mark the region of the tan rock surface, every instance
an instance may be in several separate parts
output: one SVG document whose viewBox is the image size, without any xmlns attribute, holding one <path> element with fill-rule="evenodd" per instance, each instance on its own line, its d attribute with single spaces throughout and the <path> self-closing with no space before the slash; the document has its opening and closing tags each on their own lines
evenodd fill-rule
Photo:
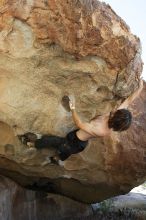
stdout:
<svg viewBox="0 0 146 220">
<path fill-rule="evenodd" d="M 47 0 L 26 1 L 8 0 L 2 0 L 0 4 L 0 107 L 1 134 L 0 141 L 1 147 L 0 172 L 12 178 L 24 186 L 33 185 L 33 177 L 38 179 L 44 177 L 55 184 L 56 193 L 61 193 L 79 200 L 86 202 L 100 201 L 111 196 L 126 192 L 134 186 L 142 182 L 146 176 L 145 151 L 145 140 L 144 136 L 145 130 L 145 87 L 133 110 L 136 115 L 133 124 L 127 133 L 114 134 L 108 139 L 99 138 L 90 142 L 89 146 L 80 154 L 71 156 L 65 163 L 64 168 L 54 165 L 40 166 L 47 154 L 52 154 L 52 152 L 31 152 L 17 140 L 16 135 L 29 131 L 37 133 L 65 136 L 68 132 L 75 128 L 66 104 L 62 99 L 66 95 L 71 94 L 75 95 L 77 110 L 84 121 L 89 120 L 96 115 L 108 112 L 125 98 L 134 92 L 137 87 L 142 68 L 140 40 L 132 34 L 122 19 L 117 16 L 107 4 L 92 0 L 68 0 Z M 11 151 L 10 144 L 14 146 Z"/>
</svg>

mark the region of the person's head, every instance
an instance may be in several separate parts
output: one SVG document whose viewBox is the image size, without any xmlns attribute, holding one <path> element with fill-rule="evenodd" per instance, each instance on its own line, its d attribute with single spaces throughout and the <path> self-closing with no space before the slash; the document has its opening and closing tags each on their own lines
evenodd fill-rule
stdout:
<svg viewBox="0 0 146 220">
<path fill-rule="evenodd" d="M 118 131 L 120 132 L 126 130 L 130 127 L 132 120 L 132 116 L 131 112 L 126 109 L 121 109 L 117 110 L 113 115 L 110 115 L 108 122 L 108 127 L 112 129 L 114 130 L 112 131 Z"/>
</svg>

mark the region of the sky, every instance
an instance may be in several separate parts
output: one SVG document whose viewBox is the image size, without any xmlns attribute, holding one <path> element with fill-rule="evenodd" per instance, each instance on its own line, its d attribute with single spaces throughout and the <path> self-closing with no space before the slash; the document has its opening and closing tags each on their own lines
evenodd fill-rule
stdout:
<svg viewBox="0 0 146 220">
<path fill-rule="evenodd" d="M 146 0 L 108 0 L 104 0 L 104 2 L 108 3 L 116 13 L 117 14 L 125 21 L 130 28 L 132 33 L 136 35 L 140 38 L 142 45 L 142 59 L 144 63 L 142 77 L 146 80 L 146 39 Z"/>
</svg>

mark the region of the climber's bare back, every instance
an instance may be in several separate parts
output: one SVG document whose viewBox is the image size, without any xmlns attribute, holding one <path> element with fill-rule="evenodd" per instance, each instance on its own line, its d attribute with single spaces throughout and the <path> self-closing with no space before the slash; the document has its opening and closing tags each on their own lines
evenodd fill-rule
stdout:
<svg viewBox="0 0 146 220">
<path fill-rule="evenodd" d="M 108 125 L 108 121 L 110 116 L 110 113 L 105 114 L 101 116 L 99 116 L 92 120 L 88 123 L 82 122 L 79 117 L 75 110 L 75 100 L 70 100 L 70 108 L 72 112 L 73 119 L 76 125 L 80 128 L 76 133 L 77 137 L 81 140 L 84 141 L 97 137 L 101 137 L 110 135 L 111 131 L 111 130 Z M 113 114 L 116 110 L 123 109 L 127 109 L 130 103 L 139 95 L 143 88 L 143 81 L 141 80 L 139 84 L 139 86 L 137 90 L 121 104 L 118 108 L 113 111 Z"/>
<path fill-rule="evenodd" d="M 85 123 L 83 124 L 81 129 L 76 132 L 77 137 L 81 140 L 84 141 L 88 140 L 92 138 L 107 136 L 110 134 L 110 129 L 108 127 L 107 123 L 109 118 L 109 114 L 104 114 L 106 115 L 99 116 L 96 118 L 90 121 L 90 123 Z"/>
</svg>

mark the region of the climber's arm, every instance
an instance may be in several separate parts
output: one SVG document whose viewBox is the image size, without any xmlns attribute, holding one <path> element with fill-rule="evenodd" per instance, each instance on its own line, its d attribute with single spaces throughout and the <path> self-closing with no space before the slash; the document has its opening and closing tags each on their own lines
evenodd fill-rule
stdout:
<svg viewBox="0 0 146 220">
<path fill-rule="evenodd" d="M 86 122 L 82 122 L 80 118 L 75 110 L 75 109 L 70 110 L 72 111 L 72 117 L 77 127 L 94 136 L 95 136 L 94 129 L 92 124 Z"/>
<path fill-rule="evenodd" d="M 82 122 L 82 121 L 77 113 L 75 109 L 75 102 L 74 100 L 70 100 L 69 103 L 69 104 L 72 114 L 73 121 L 74 121 L 77 127 L 81 129 L 90 134 L 95 136 L 94 132 L 93 131 L 93 127 L 90 123 Z"/>
<path fill-rule="evenodd" d="M 124 101 L 118 108 L 119 109 L 128 108 L 129 104 L 133 102 L 136 97 L 138 97 L 143 88 L 143 80 L 140 80 L 139 86 L 137 90 Z"/>
<path fill-rule="evenodd" d="M 81 127 L 83 123 L 80 118 L 75 109 L 76 108 L 73 108 L 71 109 L 72 115 L 73 120 L 76 125 L 76 126 L 80 128 Z"/>
</svg>

